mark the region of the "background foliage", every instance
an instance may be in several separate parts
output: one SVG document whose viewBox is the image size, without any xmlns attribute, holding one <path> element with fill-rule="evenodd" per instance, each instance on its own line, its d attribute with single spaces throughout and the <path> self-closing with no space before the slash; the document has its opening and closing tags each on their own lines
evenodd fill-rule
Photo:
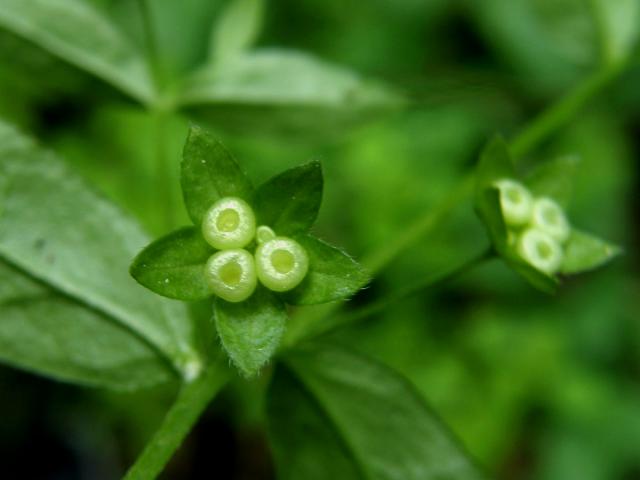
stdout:
<svg viewBox="0 0 640 480">
<path fill-rule="evenodd" d="M 37 334 L 55 307 L 66 321 L 58 327 L 96 333 L 93 342 L 65 346 L 75 354 L 53 363 L 36 358 L 21 366 L 87 384 L 129 388 L 126 359 L 137 358 L 135 382 L 162 383 L 175 374 L 153 354 L 154 349 L 176 353 L 178 371 L 189 368 L 191 338 L 203 335 L 146 321 L 156 316 L 208 318 L 207 305 L 167 306 L 173 314 L 157 312 L 146 299 L 125 289 L 127 264 L 147 239 L 190 223 L 178 190 L 180 153 L 190 121 L 204 122 L 219 135 L 257 184 L 284 169 L 314 159 L 322 160 L 325 178 L 324 201 L 314 232 L 360 258 L 401 233 L 414 219 L 428 211 L 473 167 L 483 143 L 498 130 L 508 138 L 535 114 L 599 65 L 619 60 L 636 40 L 638 1 L 567 0 L 370 0 L 270 0 L 262 10 L 253 3 L 199 0 L 149 1 L 155 48 L 145 38 L 140 7 L 132 0 L 0 0 L 0 152 L 13 151 L 30 161 L 0 177 L 0 192 L 9 173 L 22 181 L 19 196 L 1 206 L 0 263 L 0 300 L 5 306 L 0 334 L 3 361 L 23 358 L 16 332 L 46 348 L 74 337 L 47 338 Z M 640 115 L 640 68 L 632 67 L 587 109 L 526 161 L 574 153 L 580 157 L 570 214 L 577 226 L 623 246 L 626 255 L 604 270 L 572 279 L 554 298 L 536 292 L 500 262 L 490 262 L 453 283 L 396 304 L 358 324 L 332 334 L 330 340 L 370 355 L 404 374 L 486 469 L 500 479 L 628 480 L 640 477 L 640 353 L 637 199 Z M 115 478 L 131 464 L 173 399 L 175 383 L 133 393 L 78 388 L 2 366 L 0 370 L 0 456 L 7 471 L 21 471 L 25 478 Z M 269 372 L 253 382 L 233 380 L 221 393 L 167 469 L 166 477 L 199 478 L 218 470 L 220 478 L 273 478 L 274 461 L 266 442 L 265 412 L 288 408 L 283 397 L 264 398 Z M 439 230 L 395 259 L 347 308 L 353 309 L 429 272 L 447 268 L 486 246 L 487 238 L 468 201 L 456 208 Z M 77 218 L 46 218 L 47 202 L 64 202 L 64 191 L 76 192 L 69 210 L 93 209 L 95 223 L 77 225 L 78 236 L 60 239 L 60 245 L 26 244 L 37 224 L 46 238 L 60 224 Z M 92 267 L 73 258 L 90 237 L 105 246 L 82 257 L 106 256 L 112 269 L 89 286 L 83 271 Z M 302 368 L 320 370 L 303 350 L 275 375 L 275 388 L 304 390 L 290 373 Z M 69 179 L 79 173 L 146 228 L 143 234 L 128 217 L 115 219 L 103 198 Z M 15 124 L 65 159 L 51 158 L 35 145 L 16 141 L 13 128 Z M 38 181 L 59 180 L 60 198 L 44 195 Z M 87 363 L 87 348 L 106 352 L 101 365 Z M 129 328 L 152 339 L 151 345 L 124 334 Z M 48 268 L 50 251 L 63 256 L 54 268 Z M 395 88 L 391 92 L 365 78 L 376 78 Z M 339 413 L 345 398 L 334 398 L 332 404 Z M 83 304 L 83 291 L 100 292 Z M 144 63 L 152 58 L 152 76 Z M 118 318 L 116 328 L 104 318 Z"/>
</svg>

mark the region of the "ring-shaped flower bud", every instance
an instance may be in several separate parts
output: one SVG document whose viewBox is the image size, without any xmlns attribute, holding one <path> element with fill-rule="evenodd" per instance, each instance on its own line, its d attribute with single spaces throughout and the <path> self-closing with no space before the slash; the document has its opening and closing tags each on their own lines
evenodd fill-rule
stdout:
<svg viewBox="0 0 640 480">
<path fill-rule="evenodd" d="M 561 245 L 551 236 L 544 232 L 534 228 L 529 228 L 522 233 L 519 238 L 517 247 L 518 253 L 523 260 L 537 269 L 550 275 L 555 274 L 560 268 L 562 264 L 564 255 Z"/>
<path fill-rule="evenodd" d="M 551 199 L 546 197 L 535 199 L 533 206 L 531 221 L 531 225 L 535 228 L 546 233 L 551 236 L 560 243 L 564 243 L 569 237 L 571 229 L 570 225 L 562 208 L 556 202 Z"/>
<path fill-rule="evenodd" d="M 237 303 L 247 299 L 253 294 L 257 285 L 257 280 L 255 264 L 253 256 L 247 251 L 243 249 L 231 249 L 217 252 L 209 258 L 206 264 L 206 277 L 215 295 L 229 302 Z"/>
<path fill-rule="evenodd" d="M 305 250 L 298 242 L 286 237 L 276 237 L 259 245 L 255 253 L 257 275 L 261 283 L 270 290 L 277 292 L 283 292 L 291 290 L 301 283 L 308 271 L 309 263 L 308 256 Z"/>
<path fill-rule="evenodd" d="M 256 227 L 256 222 L 254 212 L 247 202 L 237 197 L 226 197 L 216 201 L 206 213 L 203 220 L 202 227 L 202 233 L 205 239 L 210 245 L 219 250 L 237 248 L 242 248 L 251 242 L 254 238 Z"/>
<path fill-rule="evenodd" d="M 501 179 L 494 184 L 499 188 L 501 208 L 505 222 L 509 227 L 519 227 L 528 223 L 531 217 L 533 202 L 532 196 L 527 188 L 519 182 L 509 179 Z"/>
<path fill-rule="evenodd" d="M 262 225 L 257 228 L 256 233 L 256 239 L 259 244 L 265 243 L 270 240 L 274 239 L 276 236 L 275 232 L 271 228 L 267 226 Z"/>
</svg>

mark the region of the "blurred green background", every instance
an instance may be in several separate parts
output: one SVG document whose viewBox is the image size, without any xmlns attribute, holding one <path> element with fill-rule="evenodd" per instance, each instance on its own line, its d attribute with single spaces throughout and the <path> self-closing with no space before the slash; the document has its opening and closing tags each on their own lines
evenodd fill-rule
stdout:
<svg viewBox="0 0 640 480">
<path fill-rule="evenodd" d="M 640 280 L 638 276 L 638 160 L 640 156 L 640 68 L 634 66 L 532 156 L 531 161 L 566 154 L 578 154 L 582 160 L 570 214 L 574 224 L 623 246 L 626 254 L 605 269 L 569 281 L 555 298 L 537 293 L 497 260 L 485 265 L 448 286 L 410 298 L 357 325 L 332 334 L 338 340 L 383 360 L 406 375 L 479 461 L 499 479 L 640 480 Z M 286 168 L 316 157 L 325 168 L 325 196 L 317 233 L 362 259 L 434 206 L 474 164 L 481 145 L 496 131 L 510 136 L 547 105 L 593 70 L 602 54 L 594 26 L 583 0 L 268 0 L 258 45 L 296 48 L 386 82 L 410 100 L 406 110 L 362 119 L 356 127 L 331 129 L 311 123 L 280 131 L 270 128 L 269 117 L 229 126 L 223 113 L 206 125 L 219 135 L 257 183 Z M 180 153 L 189 121 L 203 121 L 200 116 L 174 115 L 159 139 L 155 115 L 127 100 L 110 87 L 7 31 L 0 30 L 0 117 L 17 124 L 56 151 L 116 203 L 136 217 L 155 237 L 187 222 L 177 181 Z M 75 479 L 116 479 L 136 456 L 170 404 L 175 386 L 134 394 L 118 394 L 69 386 L 0 366 L 0 456 L 4 472 L 21 471 L 20 478 Z M 270 479 L 274 474 L 263 426 L 262 397 L 268 376 L 254 382 L 234 381 L 216 400 L 167 469 L 164 478 L 209 478 Z M 463 205 L 432 235 L 396 259 L 348 308 L 354 309 L 418 276 L 458 263 L 480 249 L 488 240 L 469 203 Z M 153 0 L 160 52 L 168 75 L 190 69 L 203 59 L 212 23 L 226 2 L 206 0 Z M 108 12 L 133 39 L 140 43 L 140 23 L 131 0 L 90 0 Z M 164 151 L 167 168 L 158 166 Z"/>
</svg>

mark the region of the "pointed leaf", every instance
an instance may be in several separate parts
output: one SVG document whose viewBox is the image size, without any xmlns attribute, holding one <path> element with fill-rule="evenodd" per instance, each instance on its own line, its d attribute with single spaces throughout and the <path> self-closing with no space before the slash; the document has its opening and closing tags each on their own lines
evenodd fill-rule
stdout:
<svg viewBox="0 0 640 480">
<path fill-rule="evenodd" d="M 323 181 L 321 164 L 317 162 L 311 162 L 288 170 L 272 178 L 257 189 L 255 203 L 257 220 L 259 225 L 266 225 L 270 227 L 279 235 L 288 235 L 308 231 L 315 221 L 319 211 L 322 199 Z"/>
<path fill-rule="evenodd" d="M 370 278 L 365 269 L 346 253 L 310 235 L 299 235 L 294 238 L 305 248 L 309 257 L 309 271 L 305 279 L 299 286 L 285 295 L 286 302 L 293 305 L 307 305 L 325 303 L 349 298 L 366 285 Z"/>
<path fill-rule="evenodd" d="M 556 293 L 559 283 L 559 281 L 554 277 L 548 275 L 536 269 L 532 266 L 524 262 L 513 254 L 507 256 L 507 262 L 511 268 L 515 270 L 519 274 L 533 287 L 545 293 L 552 294 Z"/>
<path fill-rule="evenodd" d="M 199 228 L 195 227 L 186 227 L 159 239 L 147 246 L 134 260 L 130 268 L 130 273 L 140 284 L 161 295 L 171 298 L 188 301 L 192 301 L 206 299 L 212 295 L 212 291 L 205 278 L 205 264 L 214 251 L 204 240 Z"/>
<path fill-rule="evenodd" d="M 386 366 L 342 348 L 324 343 L 306 345 L 289 353 L 284 359 L 287 368 L 278 367 L 267 398 L 267 409 L 271 436 L 279 477 L 285 480 L 334 478 L 338 479 L 421 480 L 476 480 L 487 478 L 477 468 L 440 420 L 436 417 L 409 383 Z M 296 403 L 292 410 L 292 398 Z"/>
<path fill-rule="evenodd" d="M 153 84 L 144 58 L 111 21 L 88 2 L 79 0 L 0 0 L 0 26 L 31 41 L 55 55 L 79 68 L 95 75 L 143 103 L 149 103 L 155 95 Z"/>
<path fill-rule="evenodd" d="M 565 256 L 561 271 L 564 274 L 574 274 L 594 269 L 608 262 L 622 253 L 620 248 L 603 240 L 589 234 L 574 229 L 565 247 Z"/>
<path fill-rule="evenodd" d="M 255 293 L 247 300 L 237 303 L 229 303 L 217 297 L 215 304 L 215 322 L 218 333 L 223 346 L 233 363 L 239 370 L 243 376 L 250 377 L 255 376 L 270 359 L 279 345 L 283 335 L 287 318 L 287 314 L 284 304 L 271 292 L 259 286 Z"/>
<path fill-rule="evenodd" d="M 16 269 L 0 261 L 0 361 L 16 367 L 68 382 L 124 390 L 141 389 L 176 378 L 175 373 L 163 357 L 150 345 L 128 329 L 121 326 L 104 315 L 52 290 Z"/>
<path fill-rule="evenodd" d="M 509 152 L 509 148 L 504 139 L 500 136 L 496 136 L 489 141 L 481 153 L 476 170 L 476 195 L 480 196 L 485 189 L 493 188 L 496 181 L 505 178 L 516 178 L 516 174 L 513 161 Z"/>
<path fill-rule="evenodd" d="M 564 156 L 552 161 L 547 162 L 535 168 L 525 180 L 526 185 L 534 195 L 538 197 L 543 196 L 552 198 L 562 206 L 565 207 L 569 204 L 573 188 L 573 183 L 576 171 L 579 164 L 579 158 L 575 156 Z"/>
<path fill-rule="evenodd" d="M 232 0 L 223 12 L 216 25 L 212 37 L 212 57 L 215 62 L 223 61 L 241 53 L 253 44 L 261 29 L 264 7 L 264 0 Z"/>
<path fill-rule="evenodd" d="M 149 240 L 136 223 L 99 195 L 52 154 L 39 148 L 7 124 L 0 122 L 0 176 L 5 184 L 0 187 L 0 257 L 43 282 L 49 287 L 107 315 L 134 331 L 165 354 L 181 370 L 199 360 L 194 338 L 194 327 L 183 305 L 159 297 L 136 283 L 128 274 L 128 267 L 131 260 Z M 6 141 L 9 149 L 2 148 Z M 11 140 L 16 136 L 20 141 Z"/>
<path fill-rule="evenodd" d="M 190 216 L 196 226 L 200 226 L 205 213 L 219 198 L 230 196 L 239 197 L 250 202 L 253 195 L 253 188 L 250 181 L 227 149 L 208 132 L 196 126 L 191 126 L 184 150 L 181 168 L 181 181 L 185 205 Z"/>
</svg>

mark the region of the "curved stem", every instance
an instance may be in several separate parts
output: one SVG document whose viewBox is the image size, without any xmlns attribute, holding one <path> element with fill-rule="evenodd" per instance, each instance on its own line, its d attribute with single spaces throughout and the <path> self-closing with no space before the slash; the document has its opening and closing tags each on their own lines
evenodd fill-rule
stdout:
<svg viewBox="0 0 640 480">
<path fill-rule="evenodd" d="M 210 364 L 199 377 L 182 387 L 174 403 L 166 415 L 161 425 L 134 464 L 125 475 L 124 480 L 145 480 L 156 478 L 181 444 L 211 400 L 226 383 L 229 377 L 228 369 L 224 366 L 225 360 L 219 360 L 218 362 Z"/>
</svg>

